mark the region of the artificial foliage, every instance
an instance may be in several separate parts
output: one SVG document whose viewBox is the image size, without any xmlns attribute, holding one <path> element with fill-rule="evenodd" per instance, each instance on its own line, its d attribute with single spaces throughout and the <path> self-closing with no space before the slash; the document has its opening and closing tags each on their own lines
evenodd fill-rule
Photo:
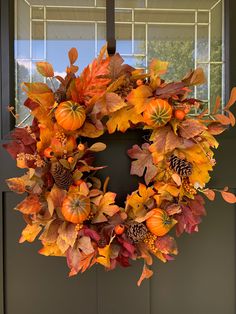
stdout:
<svg viewBox="0 0 236 314">
<path fill-rule="evenodd" d="M 38 253 L 48 256 L 61 256 L 66 257 L 71 276 L 84 272 L 95 264 L 101 264 L 109 271 L 120 265 L 125 267 L 130 266 L 132 260 L 142 259 L 144 263 L 143 270 L 138 281 L 139 286 L 143 279 L 151 277 L 154 271 L 150 268 L 155 257 L 165 263 L 171 261 L 179 253 L 174 235 L 197 232 L 203 216 L 206 215 L 203 195 L 213 201 L 215 197 L 215 190 L 206 187 L 215 163 L 213 150 L 218 147 L 218 141 L 214 138 L 236 122 L 230 109 L 236 99 L 236 89 L 232 90 L 230 100 L 223 109 L 219 97 L 212 112 L 206 111 L 207 104 L 193 96 L 193 91 L 196 85 L 206 83 L 201 67 L 191 71 L 183 78 L 176 82 L 167 82 L 162 78 L 168 67 L 168 63 L 155 59 L 150 63 L 147 73 L 143 70 L 134 68 L 124 63 L 121 55 L 108 56 L 104 46 L 98 57 L 77 76 L 78 68 L 75 64 L 79 54 L 74 47 L 68 52 L 69 62 L 65 77 L 55 76 L 52 65 L 46 62 L 37 62 L 37 69 L 47 83 L 37 82 L 24 82 L 21 87 L 27 95 L 24 105 L 29 108 L 34 119 L 31 125 L 13 130 L 11 134 L 11 141 L 4 146 L 15 160 L 18 168 L 28 169 L 23 176 L 6 180 L 11 191 L 27 196 L 15 207 L 17 211 L 21 212 L 26 224 L 18 242 L 33 242 L 37 237 L 43 245 Z M 148 135 L 141 146 L 133 145 L 127 153 L 131 161 L 130 175 L 139 176 L 142 180 L 135 191 L 128 195 L 122 208 L 115 203 L 116 193 L 109 191 L 109 177 L 103 183 L 99 178 L 99 173 L 106 165 L 95 166 L 94 161 L 97 153 L 106 149 L 106 145 L 98 140 L 103 133 L 125 132 L 130 129 L 143 129 Z M 217 190 L 228 203 L 235 203 L 236 197 L 226 189 Z M 88 138 L 99 138 L 92 146 L 87 143 Z M 13 107 L 9 107 L 10 112 L 14 115 Z M 60 82 L 55 90 L 55 81 Z"/>
</svg>

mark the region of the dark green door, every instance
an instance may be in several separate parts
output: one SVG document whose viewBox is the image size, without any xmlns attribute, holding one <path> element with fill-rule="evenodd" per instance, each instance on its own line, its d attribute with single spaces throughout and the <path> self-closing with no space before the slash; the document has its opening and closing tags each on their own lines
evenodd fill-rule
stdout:
<svg viewBox="0 0 236 314">
<path fill-rule="evenodd" d="M 21 198 L 8 191 L 3 179 L 19 175 L 14 162 L 1 147 L 1 175 L 0 262 L 0 282 L 1 286 L 0 305 L 0 314 L 38 314 L 61 313 L 78 314 L 121 314 L 175 314 L 235 314 L 235 206 L 224 203 L 220 198 L 214 203 L 207 204 L 208 213 L 200 227 L 200 232 L 190 236 L 186 235 L 178 240 L 179 254 L 174 262 L 164 264 L 157 262 L 153 265 L 154 275 L 151 280 L 144 282 L 139 289 L 136 285 L 142 266 L 139 262 L 129 268 L 106 272 L 98 266 L 79 276 L 68 278 L 68 270 L 64 258 L 46 257 L 37 254 L 39 244 L 18 244 L 18 239 L 24 224 L 21 216 L 13 209 Z M 29 10 L 32 19 L 29 33 L 37 39 L 30 48 L 31 55 L 17 65 L 17 74 L 14 65 L 14 21 L 16 30 L 20 18 L 24 19 L 21 25 L 23 34 L 20 48 L 24 53 L 28 19 L 20 15 L 14 18 L 14 1 L 1 0 L 1 143 L 6 142 L 6 137 L 12 126 L 6 107 L 9 103 L 14 104 L 14 90 L 18 98 L 23 97 L 15 87 L 19 73 L 23 73 L 19 66 L 26 66 L 30 58 L 30 62 L 38 58 L 41 52 L 50 59 L 50 53 L 41 48 L 41 31 L 46 24 L 49 38 L 48 50 L 53 43 L 53 37 L 58 36 L 58 42 L 63 42 L 66 50 L 71 43 L 60 37 L 60 32 L 67 27 L 71 32 L 65 34 L 73 40 L 80 23 L 74 21 L 68 10 L 63 14 L 63 1 L 23 0 L 15 0 L 15 9 Z M 189 1 L 117 1 L 117 22 L 122 20 L 122 7 L 128 16 L 124 23 L 117 24 L 118 49 L 122 50 L 128 62 L 134 62 L 134 56 L 144 54 L 144 58 L 135 61 L 144 64 L 147 60 L 145 53 L 146 45 L 142 43 L 142 38 L 155 32 L 153 19 L 166 22 L 173 12 L 169 9 L 177 8 L 176 3 L 181 2 L 182 9 L 193 8 L 193 3 Z M 119 169 L 111 173 L 112 184 L 111 189 L 122 195 L 135 188 L 136 181 L 127 176 L 128 166 L 127 159 L 119 157 L 137 141 L 137 135 L 127 136 L 119 136 L 119 145 L 114 138 L 107 139 L 111 148 L 106 162 L 110 168 Z M 236 47 L 234 36 L 236 13 L 236 2 L 229 1 L 212 1 L 212 6 L 224 3 L 224 23 L 225 35 L 222 60 L 225 64 L 223 74 L 224 90 L 227 96 L 230 89 L 236 82 Z M 216 155 L 218 163 L 210 185 L 216 188 L 221 188 L 226 185 L 236 190 L 235 144 L 236 130 L 231 130 L 219 139 L 221 146 Z M 83 41 L 96 34 L 97 44 L 85 47 L 97 50 L 104 40 L 104 1 L 70 1 L 74 9 L 78 6 L 80 20 L 85 14 L 87 21 L 83 21 L 87 34 L 81 34 L 79 39 Z M 59 16 L 64 14 L 64 20 L 71 18 L 70 26 L 59 23 L 58 33 L 55 33 L 55 24 Z M 156 7 L 163 9 L 168 7 L 169 15 L 163 18 L 161 14 L 152 15 Z M 195 10 L 201 20 L 198 35 L 204 30 L 204 11 Z M 168 30 L 168 40 L 172 41 L 173 24 Z M 194 22 L 186 31 L 195 30 L 198 25 Z M 86 51 L 81 50 L 82 68 L 84 61 Z M 149 18 L 148 22 L 142 23 L 142 14 Z M 137 49 L 136 45 L 135 38 L 141 43 Z M 199 1 L 199 6 L 204 6 L 205 1 Z M 92 18 L 95 22 L 92 29 L 90 24 Z M 129 7 L 138 9 L 130 13 Z M 30 76 L 35 79 L 34 69 Z M 26 114 L 18 108 L 20 115 Z M 216 16 L 213 15 L 212 26 Z M 136 24 L 134 18 L 141 22 Z"/>
</svg>

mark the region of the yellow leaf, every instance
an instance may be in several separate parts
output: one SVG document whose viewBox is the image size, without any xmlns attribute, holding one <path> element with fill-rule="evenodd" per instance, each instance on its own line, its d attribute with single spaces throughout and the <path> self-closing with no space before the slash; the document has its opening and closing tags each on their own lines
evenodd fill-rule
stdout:
<svg viewBox="0 0 236 314">
<path fill-rule="evenodd" d="M 99 248 L 98 246 L 99 255 L 101 255 L 97 258 L 97 262 L 107 268 L 111 267 L 110 266 L 110 245 L 111 244 L 107 245 L 103 248 Z"/>
<path fill-rule="evenodd" d="M 47 77 L 53 77 L 54 75 L 54 71 L 52 65 L 47 62 L 37 62 L 36 65 L 37 70 L 42 76 Z"/>
<path fill-rule="evenodd" d="M 97 129 L 94 125 L 88 122 L 85 122 L 83 125 L 83 127 L 79 129 L 78 134 L 79 135 L 85 137 L 92 138 L 96 138 L 101 136 L 104 132 L 104 130 Z"/>
<path fill-rule="evenodd" d="M 152 91 L 149 86 L 144 85 L 142 85 L 132 90 L 127 97 L 128 102 L 135 107 L 135 109 L 138 114 L 142 113 L 145 109 L 147 104 L 148 104 L 150 100 L 149 96 L 150 98 L 152 95 Z"/>
<path fill-rule="evenodd" d="M 35 223 L 31 225 L 28 224 L 23 230 L 21 236 L 19 240 L 19 243 L 22 243 L 26 241 L 31 242 L 33 242 L 39 233 L 42 229 L 42 227 L 37 223 Z"/>
<path fill-rule="evenodd" d="M 126 130 L 130 128 L 131 124 L 131 123 L 136 124 L 143 121 L 143 118 L 141 114 L 137 114 L 135 108 L 131 108 L 125 107 L 113 113 L 109 120 L 108 119 L 107 125 L 108 131 L 110 134 L 115 132 L 117 130 L 122 132 L 126 132 Z"/>
<path fill-rule="evenodd" d="M 168 66 L 169 63 L 167 62 L 156 59 L 152 60 L 152 61 L 149 66 L 149 70 L 152 77 L 154 77 L 154 78 L 166 73 Z"/>
<path fill-rule="evenodd" d="M 43 249 L 42 247 L 38 252 L 38 253 L 43 255 L 46 256 L 63 256 L 66 254 L 63 254 L 59 248 L 56 243 L 44 243 Z"/>
</svg>

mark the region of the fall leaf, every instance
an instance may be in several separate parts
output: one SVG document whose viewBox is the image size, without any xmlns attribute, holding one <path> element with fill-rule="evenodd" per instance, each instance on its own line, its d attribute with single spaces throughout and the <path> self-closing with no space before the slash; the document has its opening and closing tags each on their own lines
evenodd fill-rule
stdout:
<svg viewBox="0 0 236 314">
<path fill-rule="evenodd" d="M 62 205 L 62 203 L 66 195 L 67 194 L 65 190 L 59 189 L 54 183 L 54 185 L 51 190 L 47 196 L 47 200 L 49 212 L 50 212 L 51 216 L 53 215 L 55 209 L 60 208 Z"/>
<path fill-rule="evenodd" d="M 172 254 L 177 255 L 178 253 L 177 245 L 175 239 L 172 237 L 168 235 L 164 235 L 166 236 L 158 237 L 157 240 L 155 242 L 155 246 L 161 253 L 166 254 Z"/>
<path fill-rule="evenodd" d="M 173 196 L 176 197 L 179 195 L 180 191 L 178 187 L 176 187 L 176 185 L 171 183 L 167 183 L 158 181 L 156 181 L 154 185 L 155 188 L 162 197 L 164 198 L 166 197 L 166 193 L 168 193 Z M 167 198 L 168 200 L 168 196 L 167 194 Z"/>
<path fill-rule="evenodd" d="M 111 92 L 107 92 L 104 96 L 97 101 L 94 106 L 91 115 L 95 115 L 96 117 L 100 118 L 104 116 L 114 112 L 126 106 L 128 106 L 127 105 L 121 97 L 115 93 Z"/>
<path fill-rule="evenodd" d="M 6 180 L 6 182 L 10 190 L 16 193 L 21 194 L 25 192 L 26 190 L 26 184 L 29 178 L 28 179 L 28 175 L 24 175 L 24 176 L 16 178 L 10 178 Z"/>
<path fill-rule="evenodd" d="M 85 137 L 92 138 L 96 138 L 101 136 L 104 132 L 104 130 L 102 129 L 98 129 L 94 124 L 87 122 L 85 122 L 82 127 L 78 131 L 78 135 Z"/>
<path fill-rule="evenodd" d="M 149 269 L 146 265 L 147 264 L 144 264 L 142 273 L 137 283 L 137 284 L 139 287 L 144 279 L 148 279 L 153 275 L 153 271 Z"/>
<path fill-rule="evenodd" d="M 58 237 L 56 242 L 58 246 L 62 253 L 65 253 L 68 248 L 74 246 L 77 236 L 77 234 L 76 225 L 68 222 L 63 222 L 58 229 Z"/>
<path fill-rule="evenodd" d="M 95 257 L 96 253 L 95 251 L 88 255 L 80 251 L 80 249 L 76 246 L 73 248 L 69 248 L 67 252 L 67 263 L 70 269 L 69 277 L 76 275 L 79 272 L 83 273 L 85 271 L 89 268 L 93 266 L 96 262 L 96 258 Z"/>
<path fill-rule="evenodd" d="M 220 191 L 220 192 L 222 196 L 225 201 L 232 204 L 236 203 L 236 196 L 232 193 L 225 191 Z"/>
<path fill-rule="evenodd" d="M 218 122 L 213 122 L 208 125 L 208 130 L 210 134 L 214 135 L 218 135 L 225 131 L 227 128 L 227 126 L 225 126 Z"/>
<path fill-rule="evenodd" d="M 204 72 L 202 68 L 196 68 L 196 69 L 188 73 L 182 80 L 185 84 L 189 86 L 198 85 L 204 84 L 206 82 L 206 78 Z"/>
<path fill-rule="evenodd" d="M 142 185 L 140 182 L 138 191 L 133 192 L 132 194 L 127 196 L 126 203 L 126 212 L 127 210 L 129 216 L 136 220 L 137 219 L 145 217 L 147 213 L 147 209 L 149 204 L 153 205 L 154 199 L 153 201 L 152 197 L 155 193 L 153 189 L 150 187 L 146 187 L 143 183 Z"/>
<path fill-rule="evenodd" d="M 236 87 L 235 87 L 233 88 L 232 88 L 229 101 L 228 102 L 225 108 L 225 109 L 229 109 L 236 101 Z"/>
<path fill-rule="evenodd" d="M 229 125 L 231 122 L 230 118 L 225 115 L 221 114 L 217 114 L 213 117 L 215 117 L 215 119 L 223 125 Z"/>
<path fill-rule="evenodd" d="M 88 255 L 94 252 L 94 249 L 91 242 L 91 238 L 88 236 L 84 236 L 78 239 L 78 246 L 80 249 L 84 254 Z"/>
<path fill-rule="evenodd" d="M 220 96 L 217 96 L 216 99 L 214 107 L 212 113 L 213 115 L 217 113 L 219 111 L 221 104 L 221 100 Z"/>
<path fill-rule="evenodd" d="M 36 65 L 37 70 L 42 76 L 47 77 L 53 77 L 54 75 L 54 71 L 52 65 L 47 62 L 37 62 Z"/>
<path fill-rule="evenodd" d="M 130 73 L 135 69 L 129 65 L 125 64 L 123 64 L 124 60 L 120 55 L 121 54 L 117 53 L 116 54 L 111 57 L 110 56 L 109 69 L 109 75 L 112 80 L 113 81 L 120 77 L 121 76 L 127 73 Z"/>
<path fill-rule="evenodd" d="M 172 151 L 183 144 L 183 140 L 174 133 L 170 126 L 166 126 L 161 128 L 157 130 L 153 139 L 153 143 L 149 148 L 151 152 L 155 152 L 158 154 L 163 155 L 167 153 Z"/>
<path fill-rule="evenodd" d="M 111 267 L 110 266 L 110 244 L 107 245 L 103 248 L 98 247 L 98 251 L 100 256 L 98 257 L 97 258 L 97 262 L 107 268 Z"/>
<path fill-rule="evenodd" d="M 204 189 L 206 190 L 202 190 L 202 192 L 209 200 L 213 201 L 215 198 L 215 192 L 213 190 L 209 189 Z"/>
<path fill-rule="evenodd" d="M 149 146 L 151 146 L 147 143 L 144 143 L 141 148 L 137 145 L 133 145 L 133 147 L 127 151 L 130 158 L 135 159 L 137 160 L 133 161 L 132 160 L 130 174 L 133 175 L 137 175 L 141 177 L 142 177 L 145 171 L 145 181 L 147 185 L 148 185 L 157 173 L 157 169 L 155 165 L 153 164 L 152 155 L 149 150 Z"/>
<path fill-rule="evenodd" d="M 153 262 L 152 257 L 149 253 L 145 244 L 143 243 L 138 243 L 138 249 L 140 252 L 141 253 L 140 258 L 143 258 L 148 265 L 152 265 Z"/>
<path fill-rule="evenodd" d="M 193 138 L 194 137 L 200 134 L 205 130 L 207 129 L 207 127 L 197 120 L 192 119 L 188 119 L 184 121 L 179 125 L 180 129 L 179 132 L 181 136 L 187 139 Z"/>
<path fill-rule="evenodd" d="M 106 124 L 108 129 L 108 131 L 110 134 L 115 132 L 116 130 L 124 133 L 131 125 L 131 123 L 136 124 L 143 121 L 143 117 L 139 114 L 138 115 L 135 109 L 136 108 L 133 108 L 125 107 L 113 113 L 110 118 Z"/>
<path fill-rule="evenodd" d="M 146 110 L 145 109 L 150 100 L 150 98 L 152 95 L 152 91 L 149 86 L 144 85 L 142 85 L 132 90 L 127 97 L 127 100 L 129 104 L 133 105 L 137 113 L 138 114 L 139 114 Z"/>
<path fill-rule="evenodd" d="M 98 223 L 102 222 L 107 221 L 107 219 L 105 215 L 112 216 L 120 210 L 118 206 L 114 204 L 115 202 L 116 193 L 108 192 L 103 195 L 98 196 L 98 197 L 93 200 L 98 207 L 96 216 L 95 217 L 92 222 L 94 223 Z"/>
<path fill-rule="evenodd" d="M 64 256 L 64 255 L 59 248 L 56 243 L 45 243 L 43 247 L 37 252 L 40 254 L 46 256 Z"/>
<path fill-rule="evenodd" d="M 23 213 L 23 214 L 27 214 L 38 213 L 41 209 L 42 205 L 40 202 L 38 195 L 34 194 L 32 194 L 27 197 L 21 202 L 17 205 L 15 209 Z"/>
<path fill-rule="evenodd" d="M 185 88 L 185 84 L 182 82 L 172 82 L 174 83 L 170 83 L 163 85 L 165 86 L 159 86 L 156 90 L 156 96 L 162 98 L 167 99 L 171 97 L 171 96 L 178 95 L 184 95 L 186 92 L 184 88 Z"/>
<path fill-rule="evenodd" d="M 76 48 L 71 48 L 68 53 L 69 61 L 70 59 L 70 64 L 73 65 L 76 61 L 78 58 L 78 52 Z"/>
<path fill-rule="evenodd" d="M 89 151 L 96 152 L 100 152 L 106 149 L 106 144 L 105 144 L 101 142 L 98 142 L 89 147 Z"/>
<path fill-rule="evenodd" d="M 33 223 L 32 225 L 28 224 L 23 230 L 21 236 L 19 240 L 19 243 L 22 243 L 26 241 L 31 242 L 33 242 L 42 229 L 42 228 L 39 223 Z"/>
<path fill-rule="evenodd" d="M 231 126 L 235 126 L 236 121 L 235 117 L 233 113 L 226 109 L 223 110 L 227 113 L 227 114 L 230 121 Z"/>
<path fill-rule="evenodd" d="M 169 62 L 162 61 L 157 59 L 153 59 L 149 65 L 149 69 L 150 73 L 151 76 L 156 78 L 157 77 L 166 73 L 167 71 L 168 66 Z"/>
</svg>

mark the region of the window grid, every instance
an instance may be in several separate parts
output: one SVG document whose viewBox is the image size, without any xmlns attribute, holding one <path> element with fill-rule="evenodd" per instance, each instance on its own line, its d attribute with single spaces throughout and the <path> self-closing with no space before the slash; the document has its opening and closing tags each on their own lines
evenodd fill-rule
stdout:
<svg viewBox="0 0 236 314">
<path fill-rule="evenodd" d="M 148 63 L 148 29 L 149 25 L 184 26 L 194 26 L 194 64 L 195 68 L 202 65 L 207 65 L 208 72 L 207 76 L 208 98 L 203 100 L 208 102 L 208 111 L 210 110 L 211 84 L 211 65 L 222 65 L 222 99 L 224 100 L 225 93 L 224 78 L 224 62 L 225 64 L 223 48 L 222 51 L 222 61 L 215 61 L 211 59 L 211 36 L 212 16 L 212 12 L 218 5 L 222 5 L 222 46 L 224 41 L 223 31 L 224 19 L 224 0 L 218 0 L 210 9 L 190 9 L 184 8 L 182 9 L 178 8 L 174 9 L 168 8 L 148 8 L 148 0 L 145 0 L 145 8 L 133 8 L 123 7 L 116 8 L 116 11 L 123 12 L 131 12 L 131 21 L 116 21 L 115 24 L 120 24 L 131 25 L 131 53 L 120 53 L 122 57 L 142 57 L 145 61 L 145 66 L 147 69 Z M 62 23 L 88 23 L 94 25 L 94 49 L 95 53 L 94 57 L 96 57 L 98 53 L 98 26 L 101 24 L 106 24 L 106 20 L 90 20 L 54 19 L 47 19 L 47 10 L 52 8 L 61 9 L 87 9 L 104 10 L 106 6 L 97 6 L 97 1 L 94 0 L 94 6 L 44 5 L 32 5 L 29 1 L 25 0 L 24 1 L 29 7 L 30 23 L 29 30 L 30 34 L 29 43 L 30 48 L 29 55 L 29 59 L 15 58 L 16 65 L 18 61 L 28 61 L 30 65 L 30 83 L 32 80 L 32 63 L 39 61 L 45 61 L 47 54 L 47 22 Z M 194 14 L 194 22 L 155 22 L 135 21 L 135 12 L 144 11 L 150 12 L 181 12 L 179 13 L 188 12 Z M 44 27 L 43 50 L 43 58 L 33 58 L 32 49 L 32 44 L 33 40 L 32 33 L 32 27 L 34 22 L 43 22 Z M 198 60 L 198 32 L 199 26 L 208 26 L 208 57 L 206 61 Z M 135 41 L 135 25 L 145 25 L 145 53 L 135 53 L 135 49 L 134 45 Z M 34 8 L 41 8 L 43 11 L 43 18 L 34 18 L 32 13 Z M 199 22 L 198 15 L 203 12 L 208 13 L 208 22 Z M 16 75 L 16 105 L 18 101 L 18 92 L 17 79 L 18 75 L 17 66 L 15 67 Z M 22 126 L 28 119 L 31 115 L 28 115 L 19 122 L 17 126 Z M 197 88 L 195 85 L 194 90 L 194 97 L 197 98 Z M 16 21 L 15 40 L 17 41 L 16 34 L 17 36 L 17 23 Z M 15 54 L 17 57 L 17 45 L 15 45 L 16 52 Z M 16 6 L 15 12 L 17 12 L 17 8 Z M 17 19 L 17 15 L 16 13 L 15 19 Z M 17 0 L 15 2 L 17 7 Z"/>
</svg>

